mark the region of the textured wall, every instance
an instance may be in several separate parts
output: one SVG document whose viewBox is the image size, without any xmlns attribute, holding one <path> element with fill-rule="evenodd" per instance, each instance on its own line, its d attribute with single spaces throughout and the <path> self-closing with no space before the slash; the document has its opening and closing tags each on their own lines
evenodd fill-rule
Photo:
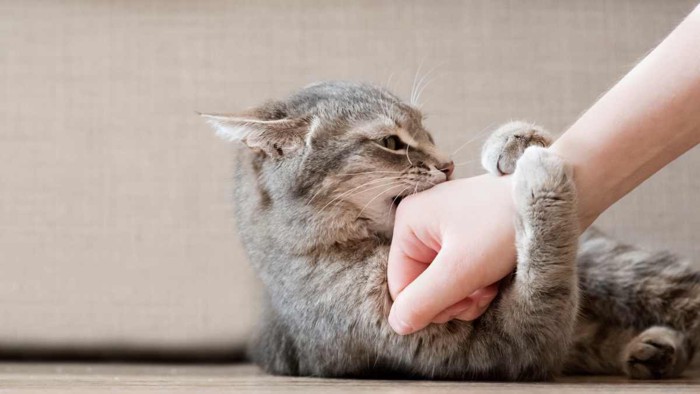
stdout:
<svg viewBox="0 0 700 394">
<path fill-rule="evenodd" d="M 659 41 L 695 6 L 695 1 L 327 1 L 24 1 L 0 1 L 0 346 L 84 346 L 204 348 L 223 351 L 240 342 L 253 320 L 258 292 L 235 235 L 228 198 L 232 159 L 230 148 L 215 138 L 193 111 L 235 111 L 320 79 L 366 80 L 389 85 L 406 98 L 416 75 L 431 81 L 422 96 L 428 124 L 442 147 L 457 147 L 490 126 L 511 119 L 528 119 L 561 131 Z M 695 201 L 700 188 L 700 152 L 696 149 L 668 167 L 614 207 L 600 221 L 600 225 L 623 238 L 675 250 L 696 258 L 700 249 L 700 212 Z M 482 137 L 457 152 L 458 176 L 479 173 L 476 157 Z"/>
</svg>

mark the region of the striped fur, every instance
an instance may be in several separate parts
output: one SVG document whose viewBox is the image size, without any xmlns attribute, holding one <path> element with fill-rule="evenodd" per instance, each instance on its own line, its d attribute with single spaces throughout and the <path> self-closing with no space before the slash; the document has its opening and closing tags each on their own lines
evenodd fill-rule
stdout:
<svg viewBox="0 0 700 394">
<path fill-rule="evenodd" d="M 691 358 L 700 338 L 700 274 L 671 254 L 645 251 L 616 242 L 595 229 L 580 236 L 576 224 L 576 195 L 567 166 L 545 149 L 552 139 L 542 130 L 526 123 L 511 123 L 496 131 L 483 149 L 483 166 L 497 174 L 514 173 L 518 262 L 516 271 L 502 282 L 499 295 L 482 318 L 470 323 L 455 321 L 429 327 L 408 337 L 395 335 L 386 321 L 391 303 L 386 281 L 386 265 L 396 202 L 405 195 L 424 190 L 448 178 L 446 156 L 440 153 L 421 123 L 421 113 L 382 88 L 346 82 L 328 82 L 309 86 L 287 99 L 266 104 L 241 116 L 217 115 L 208 118 L 222 135 L 241 142 L 235 181 L 235 211 L 239 230 L 251 262 L 266 286 L 267 308 L 250 351 L 255 362 L 273 374 L 337 377 L 398 377 L 447 379 L 547 380 L 561 373 L 626 373 L 633 378 L 659 378 L 679 376 Z M 395 151 L 384 139 L 394 135 L 408 148 Z"/>
</svg>

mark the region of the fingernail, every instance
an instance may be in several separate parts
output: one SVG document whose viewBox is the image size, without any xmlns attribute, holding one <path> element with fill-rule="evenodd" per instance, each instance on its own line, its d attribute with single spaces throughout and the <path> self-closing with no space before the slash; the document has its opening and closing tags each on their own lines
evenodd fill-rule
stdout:
<svg viewBox="0 0 700 394">
<path fill-rule="evenodd" d="M 413 331 L 412 327 L 399 318 L 398 318 L 396 313 L 394 312 L 392 307 L 388 320 L 390 325 L 395 332 L 400 335 L 406 335 L 412 333 Z"/>
</svg>

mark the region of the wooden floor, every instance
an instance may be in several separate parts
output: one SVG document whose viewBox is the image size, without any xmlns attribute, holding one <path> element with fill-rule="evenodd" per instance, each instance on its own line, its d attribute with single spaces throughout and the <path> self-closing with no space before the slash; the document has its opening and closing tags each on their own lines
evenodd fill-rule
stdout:
<svg viewBox="0 0 700 394">
<path fill-rule="evenodd" d="M 450 382 L 349 380 L 305 378 L 288 378 L 267 376 L 251 365 L 185 365 L 38 363 L 0 363 L 0 393 L 18 392 L 25 393 L 40 392 L 63 393 L 100 393 L 104 392 L 127 393 L 177 393 L 182 392 L 205 393 L 248 392 L 265 393 L 294 392 L 351 393 L 385 391 L 395 393 L 465 392 L 474 393 L 512 392 L 517 393 L 643 393 L 647 392 L 662 393 L 700 393 L 700 369 L 696 366 L 681 379 L 662 381 L 629 381 L 621 377 L 582 377 L 562 379 L 556 382 L 531 384 L 513 383 Z"/>
</svg>

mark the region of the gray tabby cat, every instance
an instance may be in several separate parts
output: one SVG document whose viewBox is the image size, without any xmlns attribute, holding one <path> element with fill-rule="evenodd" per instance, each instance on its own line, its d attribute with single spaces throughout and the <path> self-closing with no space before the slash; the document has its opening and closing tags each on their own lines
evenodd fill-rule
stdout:
<svg viewBox="0 0 700 394">
<path fill-rule="evenodd" d="M 499 295 L 482 317 L 472 322 L 452 321 L 406 336 L 396 335 L 386 323 L 391 301 L 387 286 L 386 269 L 395 209 L 401 198 L 449 179 L 453 166 L 449 158 L 437 150 L 429 133 L 422 127 L 420 112 L 384 89 L 347 82 L 328 82 L 308 86 L 285 100 L 272 102 L 240 115 L 204 115 L 223 138 L 243 142 L 236 171 L 235 206 L 239 230 L 253 266 L 266 286 L 268 305 L 252 349 L 254 361 L 273 374 L 336 377 L 406 377 L 450 379 L 540 380 L 562 373 L 627 374 L 634 378 L 665 378 L 677 376 L 686 368 L 700 339 L 700 273 L 670 254 L 644 251 L 612 240 L 594 229 L 580 236 L 576 223 L 576 193 L 567 166 L 545 148 L 552 139 L 538 127 L 520 122 L 503 125 L 488 141 L 483 151 L 483 167 L 495 174 L 512 174 L 517 208 L 517 271 L 501 282 Z"/>
</svg>

